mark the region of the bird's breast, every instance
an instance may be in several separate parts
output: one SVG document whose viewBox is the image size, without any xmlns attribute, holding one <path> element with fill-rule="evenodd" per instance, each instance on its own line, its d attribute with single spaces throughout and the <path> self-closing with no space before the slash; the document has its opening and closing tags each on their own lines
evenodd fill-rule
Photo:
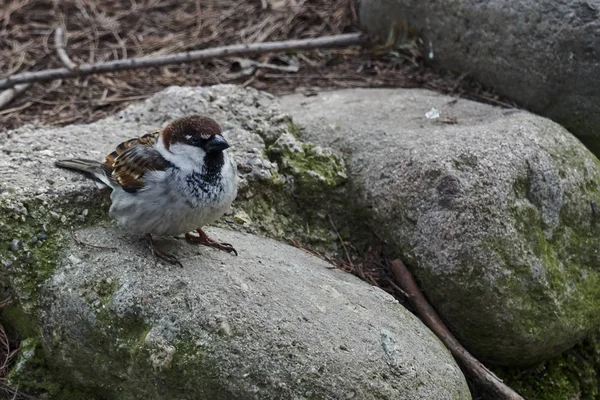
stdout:
<svg viewBox="0 0 600 400">
<path fill-rule="evenodd" d="M 211 176 L 205 173 L 192 173 L 185 176 L 184 189 L 186 193 L 186 198 L 195 206 L 217 202 L 224 189 L 224 185 L 219 176 Z"/>
</svg>

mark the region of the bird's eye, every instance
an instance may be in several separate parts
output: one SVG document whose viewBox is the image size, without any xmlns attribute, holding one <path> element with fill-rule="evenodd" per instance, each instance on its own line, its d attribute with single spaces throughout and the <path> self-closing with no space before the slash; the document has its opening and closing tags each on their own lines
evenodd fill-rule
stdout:
<svg viewBox="0 0 600 400">
<path fill-rule="evenodd" d="M 206 140 L 210 139 L 211 135 L 209 134 L 203 133 L 199 136 L 203 139 Z"/>
</svg>

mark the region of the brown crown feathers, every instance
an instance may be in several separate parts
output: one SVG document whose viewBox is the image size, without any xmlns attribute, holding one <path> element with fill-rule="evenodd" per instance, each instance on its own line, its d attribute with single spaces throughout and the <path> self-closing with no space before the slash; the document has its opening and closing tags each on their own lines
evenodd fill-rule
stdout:
<svg viewBox="0 0 600 400">
<path fill-rule="evenodd" d="M 197 115 L 193 115 L 181 118 L 174 121 L 164 128 L 162 135 L 166 150 L 168 150 L 171 144 L 176 143 L 189 143 L 199 139 L 209 139 L 211 136 L 220 135 L 222 131 L 220 125 L 215 121 L 208 117 Z"/>
</svg>

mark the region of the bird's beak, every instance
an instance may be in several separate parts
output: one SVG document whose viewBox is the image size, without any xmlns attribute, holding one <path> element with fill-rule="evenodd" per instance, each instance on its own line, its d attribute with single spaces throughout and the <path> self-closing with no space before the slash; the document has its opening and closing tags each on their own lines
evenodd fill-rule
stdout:
<svg viewBox="0 0 600 400">
<path fill-rule="evenodd" d="M 218 153 L 230 147 L 227 141 L 220 135 L 215 135 L 208 141 L 206 145 L 206 149 L 207 153 Z"/>
</svg>

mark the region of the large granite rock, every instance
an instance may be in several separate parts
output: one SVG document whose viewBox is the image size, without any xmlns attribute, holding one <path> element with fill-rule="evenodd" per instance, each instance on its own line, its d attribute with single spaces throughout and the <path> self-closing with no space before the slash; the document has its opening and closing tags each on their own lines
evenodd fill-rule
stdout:
<svg viewBox="0 0 600 400">
<path fill-rule="evenodd" d="M 463 344 L 485 362 L 508 365 L 525 365 L 557 355 L 577 342 L 600 324 L 600 285 L 600 222 L 596 204 L 600 202 L 600 163 L 577 139 L 552 121 L 519 110 L 506 110 L 421 90 L 356 89 L 323 93 L 315 97 L 287 96 L 281 100 L 284 107 L 302 127 L 300 137 L 345 151 L 350 187 L 348 198 L 362 205 L 373 230 L 404 257 L 419 280 L 425 293 Z"/>
<path fill-rule="evenodd" d="M 447 350 L 422 323 L 387 294 L 298 249 L 257 236 L 220 229 L 209 230 L 214 237 L 235 244 L 239 257 L 174 239 L 161 239 L 159 246 L 178 255 L 185 268 L 157 263 L 141 240 L 118 232 L 107 216 L 107 202 L 91 182 L 53 166 L 54 159 L 75 156 L 101 159 L 116 143 L 188 113 L 208 113 L 224 125 L 242 176 L 242 196 L 225 222 L 246 230 L 257 214 L 251 202 L 263 191 L 284 199 L 287 182 L 295 177 L 314 192 L 339 185 L 344 181 L 343 162 L 326 149 L 302 143 L 289 137 L 291 126 L 271 96 L 253 90 L 227 86 L 208 88 L 171 88 L 116 115 L 90 125 L 55 128 L 27 127 L 0 135 L 0 248 L 1 282 L 8 285 L 16 302 L 2 311 L 2 317 L 16 328 L 23 338 L 20 356 L 8 379 L 22 391 L 38 390 L 51 399 L 101 398 L 106 399 L 381 399 L 470 399 L 465 379 Z M 271 143 L 283 167 L 269 161 L 264 142 Z M 269 233 L 294 232 L 278 224 Z M 264 215 L 278 214 L 276 203 Z M 311 166 L 302 165 L 302 157 L 310 157 Z M 289 150 L 300 145 L 301 151 Z"/>
<path fill-rule="evenodd" d="M 468 73 L 479 81 L 494 87 L 497 91 L 539 114 L 546 116 L 560 123 L 583 140 L 596 154 L 600 154 L 600 86 L 597 81 L 600 74 L 600 0 L 555 1 L 551 0 L 535 1 L 496 0 L 483 2 L 470 0 L 466 1 L 374 0 L 361 0 L 360 5 L 360 20 L 366 30 L 386 38 L 392 24 L 399 28 L 404 22 L 424 39 L 426 55 L 430 55 L 433 62 L 451 70 Z"/>
<path fill-rule="evenodd" d="M 122 237 L 108 225 L 75 231 L 80 241 L 114 247 L 119 250 L 101 250 L 69 243 L 59 255 L 57 269 L 40 287 L 37 294 L 37 323 L 41 328 L 41 350 L 54 372 L 82 391 L 89 391 L 104 399 L 142 398 L 147 399 L 250 399 L 349 398 L 470 399 L 462 374 L 445 348 L 423 324 L 386 293 L 359 280 L 296 248 L 260 237 L 223 230 L 211 230 L 213 235 L 236 245 L 239 257 L 171 241 L 161 243 L 164 247 L 177 252 L 185 264 L 185 269 L 155 264 L 143 243 Z M 27 356 L 19 362 L 27 364 Z"/>
</svg>

